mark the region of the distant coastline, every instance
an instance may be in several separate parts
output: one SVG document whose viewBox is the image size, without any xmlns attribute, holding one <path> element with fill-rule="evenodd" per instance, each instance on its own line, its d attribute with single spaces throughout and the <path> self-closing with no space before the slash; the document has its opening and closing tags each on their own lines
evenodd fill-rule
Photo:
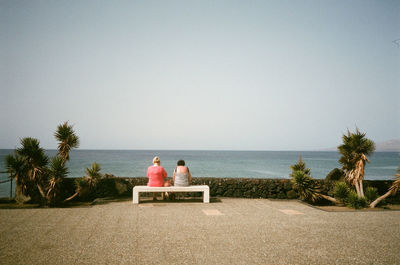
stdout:
<svg viewBox="0 0 400 265">
<path fill-rule="evenodd" d="M 381 142 L 375 142 L 376 148 L 375 152 L 400 152 L 400 139 L 393 139 L 389 140 Z M 317 150 L 315 151 L 337 151 L 337 147 L 333 147 L 329 148 Z"/>
<path fill-rule="evenodd" d="M 254 150 L 222 149 L 172 149 L 128 149 L 130 148 L 125 149 L 111 148 L 113 149 L 93 148 L 79 148 L 75 150 L 88 151 L 156 151 L 154 152 L 161 151 L 181 151 L 186 152 L 184 151 L 217 152 L 225 151 L 232 152 L 337 152 L 337 146 L 335 147 L 324 148 L 318 149 L 291 150 L 264 150 L 260 149 L 258 150 Z M 400 138 L 395 138 L 397 139 L 392 139 L 380 142 L 375 142 L 376 147 L 375 152 L 400 152 Z M 52 148 L 45 148 L 45 150 L 50 151 L 55 151 L 58 149 Z M 0 150 L 14 150 L 14 148 L 0 148 Z"/>
</svg>

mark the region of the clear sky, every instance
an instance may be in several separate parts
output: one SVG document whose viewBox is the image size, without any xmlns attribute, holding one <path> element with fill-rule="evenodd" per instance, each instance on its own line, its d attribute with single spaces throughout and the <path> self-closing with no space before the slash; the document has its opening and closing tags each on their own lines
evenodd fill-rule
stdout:
<svg viewBox="0 0 400 265">
<path fill-rule="evenodd" d="M 337 146 L 341 141 L 341 136 L 347 129 L 354 130 L 356 125 L 374 141 L 382 141 L 400 137 L 400 39 L 400 14 L 400 1 L 218 1 L 163 1 L 38 1 L 0 0 L 0 148 L 13 148 L 19 145 L 19 138 L 29 136 L 38 138 L 45 148 L 57 148 L 53 135 L 56 125 L 68 120 L 74 127 L 81 140 L 81 149 L 184 149 L 251 150 L 311 150 Z"/>
</svg>

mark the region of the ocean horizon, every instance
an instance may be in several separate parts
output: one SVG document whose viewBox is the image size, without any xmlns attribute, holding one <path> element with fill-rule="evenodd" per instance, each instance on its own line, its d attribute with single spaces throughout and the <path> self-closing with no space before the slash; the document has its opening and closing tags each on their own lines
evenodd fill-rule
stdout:
<svg viewBox="0 0 400 265">
<path fill-rule="evenodd" d="M 102 168 L 101 172 L 123 177 L 142 177 L 146 176 L 147 167 L 151 165 L 153 157 L 157 155 L 161 160 L 161 164 L 166 170 L 170 177 L 178 159 L 184 159 L 194 177 L 244 178 L 283 178 L 288 179 L 291 171 L 289 166 L 296 163 L 300 155 L 307 167 L 311 169 L 311 176 L 317 179 L 323 179 L 332 169 L 341 167 L 338 161 L 340 156 L 338 152 L 332 151 L 274 151 L 206 150 L 113 150 L 77 149 L 70 152 L 70 160 L 67 164 L 69 171 L 68 177 L 81 177 L 85 175 L 85 168 L 90 167 L 93 162 L 97 162 Z M 388 180 L 393 178 L 399 165 L 400 152 L 375 152 L 370 158 L 371 163 L 366 163 L 365 174 L 365 180 Z M 14 149 L 0 149 L 0 171 L 5 171 L 4 156 L 12 153 Z M 0 183 L 0 197 L 9 196 L 10 182 Z M 49 157 L 56 156 L 57 150 L 49 149 L 45 151 Z M 7 174 L 0 174 L 0 181 L 7 178 Z"/>
</svg>

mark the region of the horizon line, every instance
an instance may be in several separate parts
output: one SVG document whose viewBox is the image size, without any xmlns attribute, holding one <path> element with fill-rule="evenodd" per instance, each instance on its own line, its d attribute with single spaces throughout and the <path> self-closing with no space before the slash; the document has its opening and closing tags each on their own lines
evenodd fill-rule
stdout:
<svg viewBox="0 0 400 265">
<path fill-rule="evenodd" d="M 256 151 L 254 152 L 261 151 L 272 151 L 270 152 L 277 151 L 291 151 L 295 152 L 300 151 L 314 151 L 333 152 L 338 150 L 328 150 L 327 148 L 321 149 L 279 149 L 281 150 L 275 149 L 276 150 L 266 149 L 168 149 L 164 148 L 156 149 L 152 148 L 146 149 L 138 149 L 120 148 L 122 149 L 114 148 L 76 148 L 70 151 L 82 150 L 83 151 L 93 151 L 97 150 L 104 151 Z M 0 150 L 13 150 L 18 148 L 0 148 Z M 56 148 L 44 148 L 42 149 L 49 150 L 59 150 Z"/>
<path fill-rule="evenodd" d="M 72 152 L 75 151 L 200 151 L 217 152 L 221 151 L 234 152 L 339 152 L 336 150 L 321 149 L 319 150 L 312 149 L 304 150 L 291 150 L 287 149 L 277 150 L 265 150 L 257 149 L 259 150 L 251 149 L 241 149 L 243 150 L 237 149 L 105 149 L 87 148 L 83 148 L 81 149 L 80 148 L 71 150 Z M 400 153 L 400 150 L 377 150 L 374 152 L 387 152 Z M 59 149 L 49 148 L 43 148 L 47 151 L 56 151 Z M 15 150 L 15 148 L 0 148 L 0 150 Z"/>
</svg>

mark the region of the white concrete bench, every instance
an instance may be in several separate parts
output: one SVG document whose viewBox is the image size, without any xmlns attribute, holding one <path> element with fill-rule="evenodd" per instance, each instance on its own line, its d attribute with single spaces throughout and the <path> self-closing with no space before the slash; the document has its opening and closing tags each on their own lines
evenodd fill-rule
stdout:
<svg viewBox="0 0 400 265">
<path fill-rule="evenodd" d="M 205 185 L 193 185 L 195 186 L 180 187 L 176 186 L 164 187 L 157 187 L 139 186 L 135 186 L 133 189 L 133 201 L 134 205 L 139 203 L 139 193 L 142 192 L 203 192 L 203 202 L 205 203 L 209 203 L 209 186 Z"/>
</svg>

